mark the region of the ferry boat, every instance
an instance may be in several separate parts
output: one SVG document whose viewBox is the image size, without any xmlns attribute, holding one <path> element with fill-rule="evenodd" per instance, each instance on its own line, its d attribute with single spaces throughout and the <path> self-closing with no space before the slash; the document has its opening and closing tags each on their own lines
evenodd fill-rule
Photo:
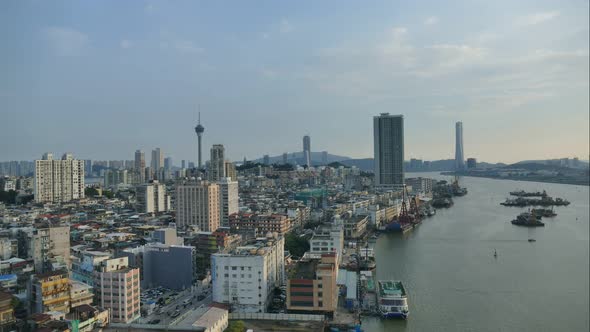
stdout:
<svg viewBox="0 0 590 332">
<path fill-rule="evenodd" d="M 378 307 L 379 312 L 383 318 L 401 318 L 406 319 L 409 314 L 406 291 L 401 281 L 391 280 L 378 280 L 378 289 L 377 293 Z"/>
</svg>

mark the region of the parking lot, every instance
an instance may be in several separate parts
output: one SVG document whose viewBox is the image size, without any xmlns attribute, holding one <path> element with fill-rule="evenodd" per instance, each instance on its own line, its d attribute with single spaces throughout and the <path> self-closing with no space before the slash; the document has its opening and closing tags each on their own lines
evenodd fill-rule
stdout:
<svg viewBox="0 0 590 332">
<path fill-rule="evenodd" d="M 142 291 L 141 298 L 142 308 L 147 308 L 151 302 L 155 302 L 155 310 L 147 315 L 145 311 L 142 312 L 142 316 L 138 322 L 142 324 L 167 325 L 173 325 L 179 322 L 188 313 L 200 307 L 205 307 L 210 305 L 212 301 L 210 288 L 206 286 L 203 288 L 195 286 L 182 291 L 174 291 L 160 287 L 153 289 Z"/>
</svg>

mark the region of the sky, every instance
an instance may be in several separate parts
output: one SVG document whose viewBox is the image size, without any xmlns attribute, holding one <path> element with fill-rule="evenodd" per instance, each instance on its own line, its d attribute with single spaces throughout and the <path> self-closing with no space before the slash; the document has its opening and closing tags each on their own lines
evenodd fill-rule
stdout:
<svg viewBox="0 0 590 332">
<path fill-rule="evenodd" d="M 589 159 L 589 2 L 580 0 L 537 1 L 335 1 L 0 1 L 0 160 L 33 160 L 48 150 L 57 154 L 67 151 L 84 160 L 132 159 L 135 149 L 145 150 L 147 160 L 152 148 L 159 147 L 178 164 L 181 159 L 196 160 L 196 109 L 202 112 L 204 159 L 208 159 L 211 144 L 223 144 L 231 160 L 251 159 L 302 150 L 302 137 L 310 134 L 312 151 L 326 151 L 355 158 L 373 157 L 372 117 L 384 112 L 405 115 L 405 157 L 429 160 L 454 158 L 454 122 L 463 121 L 465 156 L 492 163 L 576 156 Z"/>
</svg>

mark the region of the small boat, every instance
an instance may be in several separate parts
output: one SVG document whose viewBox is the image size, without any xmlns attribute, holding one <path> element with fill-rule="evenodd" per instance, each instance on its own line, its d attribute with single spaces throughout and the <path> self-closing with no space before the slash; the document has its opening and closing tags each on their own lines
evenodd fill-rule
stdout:
<svg viewBox="0 0 590 332">
<path fill-rule="evenodd" d="M 532 238 L 530 238 L 529 237 L 528 242 L 536 242 L 536 240 Z"/>
<path fill-rule="evenodd" d="M 494 250 L 494 255 L 493 255 L 496 259 L 497 257 L 497 252 L 498 251 Z"/>
</svg>

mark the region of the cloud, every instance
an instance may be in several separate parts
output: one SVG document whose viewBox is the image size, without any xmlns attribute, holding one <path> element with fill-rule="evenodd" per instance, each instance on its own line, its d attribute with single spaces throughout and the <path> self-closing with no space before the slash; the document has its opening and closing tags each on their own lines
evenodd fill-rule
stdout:
<svg viewBox="0 0 590 332">
<path fill-rule="evenodd" d="M 48 27 L 41 30 L 44 36 L 49 45 L 57 56 L 76 56 L 81 55 L 88 46 L 89 42 L 89 37 L 83 33 L 71 28 L 57 27 Z"/>
<path fill-rule="evenodd" d="M 432 17 L 428 17 L 424 22 L 425 25 L 434 25 L 438 23 L 439 21 L 439 19 L 435 16 L 430 16 Z"/>
<path fill-rule="evenodd" d="M 294 29 L 293 25 L 286 19 L 282 19 L 280 23 L 279 30 L 282 33 L 288 33 L 293 31 Z"/>
<path fill-rule="evenodd" d="M 557 11 L 551 11 L 547 12 L 539 12 L 531 14 L 517 18 L 516 23 L 517 26 L 530 26 L 540 24 L 551 20 L 559 16 L 561 14 Z"/>
<path fill-rule="evenodd" d="M 124 49 L 128 49 L 132 47 L 133 46 L 131 41 L 127 40 L 121 40 L 120 45 L 121 48 Z"/>
</svg>

